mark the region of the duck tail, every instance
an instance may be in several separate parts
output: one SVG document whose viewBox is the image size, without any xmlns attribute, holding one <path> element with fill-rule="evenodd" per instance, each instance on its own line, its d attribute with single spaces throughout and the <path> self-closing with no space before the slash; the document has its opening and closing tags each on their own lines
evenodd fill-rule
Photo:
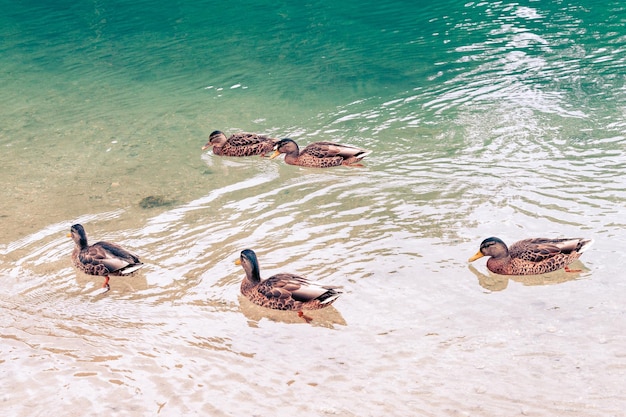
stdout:
<svg viewBox="0 0 626 417">
<path fill-rule="evenodd" d="M 330 304 L 334 302 L 334 301 L 343 293 L 332 288 L 329 288 L 328 291 L 327 291 L 318 297 L 317 298 L 318 301 L 323 304 Z"/>
<path fill-rule="evenodd" d="M 130 265 L 119 271 L 125 275 L 130 274 L 131 274 L 144 266 L 144 264 L 143 263 L 140 263 L 136 264 Z"/>
<path fill-rule="evenodd" d="M 581 239 L 579 243 L 577 248 L 577 252 L 582 254 L 583 253 L 588 249 L 591 247 L 594 242 L 594 240 L 592 239 Z"/>
<path fill-rule="evenodd" d="M 364 150 L 358 154 L 356 155 L 360 158 L 364 158 L 369 155 L 374 151 L 371 150 Z"/>
</svg>

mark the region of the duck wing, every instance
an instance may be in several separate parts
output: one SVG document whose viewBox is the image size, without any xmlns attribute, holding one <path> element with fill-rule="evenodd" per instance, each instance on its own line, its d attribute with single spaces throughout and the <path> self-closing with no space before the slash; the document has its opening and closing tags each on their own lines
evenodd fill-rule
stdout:
<svg viewBox="0 0 626 417">
<path fill-rule="evenodd" d="M 258 287 L 258 292 L 271 299 L 286 299 L 290 298 L 305 303 L 316 299 L 323 302 L 328 299 L 334 300 L 340 293 L 334 290 L 332 286 L 325 287 L 313 284 L 307 278 L 292 274 L 282 273 L 273 276 L 260 283 Z"/>
<path fill-rule="evenodd" d="M 508 249 L 512 258 L 518 258 L 533 262 L 542 262 L 561 255 L 569 255 L 582 249 L 586 244 L 584 239 L 576 238 L 548 239 L 550 238 L 534 238 L 523 240 L 515 243 Z"/>
<path fill-rule="evenodd" d="M 315 142 L 305 147 L 301 154 L 308 154 L 317 158 L 326 158 L 340 156 L 345 159 L 355 157 L 362 158 L 372 152 L 363 149 L 348 145 L 343 145 L 331 142 Z"/>
<path fill-rule="evenodd" d="M 237 134 L 233 134 L 228 140 L 228 141 L 231 146 L 246 146 L 258 144 L 268 142 L 275 144 L 277 140 L 264 135 L 261 135 L 253 133 L 241 133 Z"/>
<path fill-rule="evenodd" d="M 83 263 L 100 264 L 106 267 L 111 272 L 118 271 L 134 265 L 142 265 L 138 257 L 115 243 L 105 242 L 97 242 L 89 247 L 81 253 L 81 260 Z"/>
</svg>

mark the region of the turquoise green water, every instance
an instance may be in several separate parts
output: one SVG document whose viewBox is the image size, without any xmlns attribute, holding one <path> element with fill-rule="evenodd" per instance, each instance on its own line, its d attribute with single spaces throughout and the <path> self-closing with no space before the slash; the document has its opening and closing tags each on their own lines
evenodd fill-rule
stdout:
<svg viewBox="0 0 626 417">
<path fill-rule="evenodd" d="M 124 2 L 1 2 L 0 31 L 0 280 L 0 398 L 10 415 L 242 415 L 454 415 L 615 416 L 626 408 L 623 388 L 625 363 L 623 262 L 626 155 L 626 9 L 620 2 L 405 2 L 265 2 L 251 1 L 220 4 Z M 280 160 L 220 158 L 199 150 L 215 128 L 229 133 L 244 130 L 292 138 L 303 144 L 319 139 L 345 142 L 373 150 L 361 169 L 301 170 Z M 243 271 L 232 262 L 247 246 L 258 252 L 264 277 L 279 271 L 295 272 L 345 289 L 334 309 L 318 313 L 311 326 L 290 315 L 255 309 L 237 294 Z M 586 236 L 597 242 L 581 259 L 582 273 L 508 279 L 488 272 L 482 261 L 467 265 L 482 239 L 493 234 L 511 242 L 531 236 Z M 73 246 L 64 235 L 75 222 L 83 223 L 92 241 L 113 240 L 138 252 L 148 266 L 132 279 L 111 279 L 112 290 L 105 296 L 93 295 L 101 281 L 77 272 L 68 261 Z M 169 204 L 147 210 L 138 203 L 147 196 L 162 196 Z"/>
</svg>

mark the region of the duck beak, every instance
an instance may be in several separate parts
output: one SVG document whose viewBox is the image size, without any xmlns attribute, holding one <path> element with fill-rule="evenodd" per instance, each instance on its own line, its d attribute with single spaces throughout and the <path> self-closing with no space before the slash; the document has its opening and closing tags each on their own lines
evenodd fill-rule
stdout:
<svg viewBox="0 0 626 417">
<path fill-rule="evenodd" d="M 72 237 L 71 233 L 67 233 L 66 236 L 66 237 L 71 238 Z"/>
<path fill-rule="evenodd" d="M 203 151 L 209 149 L 212 145 L 212 143 L 211 142 L 207 142 L 202 148 Z"/>
<path fill-rule="evenodd" d="M 468 262 L 472 262 L 484 256 L 479 250 L 475 255 L 470 258 L 469 258 Z"/>
<path fill-rule="evenodd" d="M 237 259 L 234 261 L 235 265 L 241 265 L 241 260 L 239 259 Z"/>
<path fill-rule="evenodd" d="M 280 155 L 280 152 L 277 150 L 275 150 L 270 157 L 270 159 L 274 159 L 275 158 L 279 155 Z"/>
</svg>

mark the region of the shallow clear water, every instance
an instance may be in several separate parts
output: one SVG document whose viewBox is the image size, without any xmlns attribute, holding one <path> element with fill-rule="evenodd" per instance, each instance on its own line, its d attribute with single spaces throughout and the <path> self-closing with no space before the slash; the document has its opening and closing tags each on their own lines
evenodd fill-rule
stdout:
<svg viewBox="0 0 626 417">
<path fill-rule="evenodd" d="M 619 2 L 483 3 L 416 5 L 405 2 L 316 2 L 297 5 L 248 1 L 223 5 L 172 3 L 159 6 L 104 1 L 78 5 L 71 3 L 17 5 L 5 1 L 0 22 L 0 109 L 0 227 L 0 398 L 7 415 L 278 415 L 450 415 L 617 416 L 626 408 L 623 384 L 626 374 L 623 263 L 626 191 L 625 88 L 626 51 L 625 10 Z M 293 138 L 302 144 L 316 140 L 345 142 L 373 150 L 362 168 L 304 169 L 261 158 L 221 158 L 199 151 L 215 128 L 230 133 L 242 130 Z M 531 236 L 585 236 L 596 242 L 576 265 L 583 272 L 507 278 L 489 273 L 483 260 L 467 265 L 483 238 L 496 235 L 508 242 Z M 257 309 L 238 294 L 243 271 L 233 262 L 244 247 L 256 250 L 264 278 L 280 271 L 296 272 L 323 283 L 344 286 L 344 295 L 329 309 L 310 313 L 314 321 L 308 325 L 294 314 Z M 101 280 L 75 271 L 69 259 L 73 244 L 65 235 L 74 222 L 84 224 L 92 242 L 109 239 L 137 252 L 148 265 L 132 278 L 112 277 L 110 293 L 97 295 Z M 168 205 L 145 209 L 138 203 L 147 196 L 162 196 Z"/>
</svg>

